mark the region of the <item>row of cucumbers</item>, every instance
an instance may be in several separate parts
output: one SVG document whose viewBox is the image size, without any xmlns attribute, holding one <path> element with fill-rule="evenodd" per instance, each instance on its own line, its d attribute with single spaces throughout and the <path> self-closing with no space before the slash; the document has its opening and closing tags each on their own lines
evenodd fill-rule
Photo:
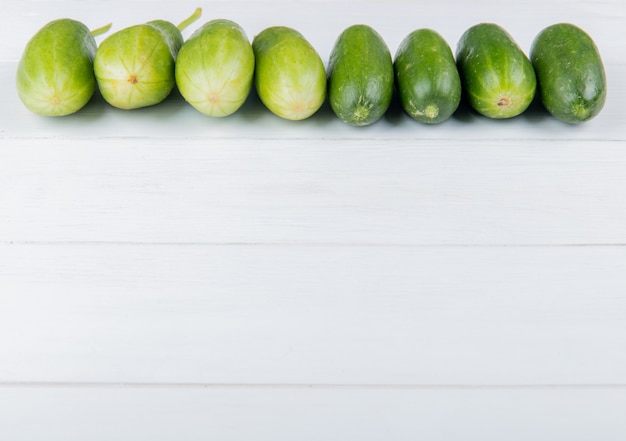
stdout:
<svg viewBox="0 0 626 441">
<path fill-rule="evenodd" d="M 250 42 L 243 28 L 231 20 L 219 19 L 207 22 L 184 41 L 181 32 L 202 14 L 199 8 L 193 15 L 176 26 L 168 21 L 158 20 L 126 28 L 110 35 L 97 45 L 93 37 L 107 31 L 107 27 L 91 31 L 83 24 L 70 18 L 49 22 L 28 42 L 18 66 L 17 87 L 19 97 L 28 109 L 40 115 L 56 116 L 74 113 L 87 103 L 97 88 L 108 103 L 122 109 L 134 109 L 157 104 L 164 100 L 176 85 L 185 100 L 203 114 L 218 117 L 230 115 L 242 106 L 254 85 L 260 99 L 269 110 L 284 119 L 301 120 L 313 115 L 327 99 L 337 117 L 351 126 L 371 125 L 385 114 L 396 90 L 404 110 L 417 121 L 433 124 L 445 121 L 457 110 L 463 95 L 477 112 L 491 118 L 511 118 L 525 111 L 538 93 L 545 108 L 559 120 L 574 124 L 589 120 L 599 113 L 606 101 L 606 75 L 598 49 L 590 36 L 576 25 L 559 23 L 543 29 L 533 41 L 529 58 L 504 28 L 492 23 L 480 23 L 468 29 L 459 40 L 455 56 L 447 42 L 433 29 L 417 29 L 401 42 L 393 59 L 384 39 L 372 27 L 362 24 L 350 26 L 340 34 L 334 45 L 326 68 L 317 51 L 297 30 L 283 26 L 270 27 L 262 31 Z"/>
</svg>

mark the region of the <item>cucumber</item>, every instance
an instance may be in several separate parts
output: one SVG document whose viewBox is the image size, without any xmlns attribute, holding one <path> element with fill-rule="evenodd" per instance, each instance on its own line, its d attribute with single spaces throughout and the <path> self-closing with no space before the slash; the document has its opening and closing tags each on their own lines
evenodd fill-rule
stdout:
<svg viewBox="0 0 626 441">
<path fill-rule="evenodd" d="M 72 114 L 84 107 L 93 95 L 96 88 L 96 81 L 93 70 L 93 61 L 97 46 L 94 36 L 105 32 L 111 27 L 109 25 L 91 32 L 83 23 L 72 19 L 65 18 L 48 22 L 28 42 L 18 64 L 16 76 L 16 86 L 19 97 L 27 109 L 37 114 L 45 116 L 62 116 Z"/>
<path fill-rule="evenodd" d="M 462 90 L 460 77 L 451 48 L 441 35 L 430 29 L 419 29 L 410 33 L 399 45 L 394 61 L 394 68 L 397 87 L 402 107 L 411 117 L 419 122 L 433 124 L 443 122 L 453 115 L 460 103 Z"/>
<path fill-rule="evenodd" d="M 506 30 L 493 23 L 480 23 L 468 29 L 461 37 L 458 43 L 456 57 L 463 88 L 470 105 L 479 113 L 490 118 L 508 118 L 516 116 L 525 111 L 533 100 L 536 90 L 536 77 L 532 63 Z"/>
<path fill-rule="evenodd" d="M 300 120 L 310 117 L 322 106 L 326 97 L 326 75 L 324 65 L 318 53 L 302 34 L 296 30 L 285 26 L 273 26 L 265 29 L 254 37 L 252 45 L 255 57 L 255 86 L 260 99 L 269 110 L 278 116 L 290 120 Z"/>
<path fill-rule="evenodd" d="M 166 20 L 156 20 L 123 29 L 109 36 L 100 43 L 94 59 L 94 69 L 99 89 L 104 99 L 114 107 L 122 109 L 135 109 L 160 103 L 169 95 L 175 84 L 175 60 L 179 50 L 183 43 L 182 30 L 202 15 L 199 7 L 193 15 L 176 26 Z"/>
<path fill-rule="evenodd" d="M 200 112 L 209 116 L 220 117 L 232 114 L 242 106 L 248 96 L 252 86 L 254 70 L 254 56 L 251 44 L 241 26 L 229 20 L 217 19 L 205 24 L 191 35 L 181 48 L 176 61 L 175 72 L 176 84 L 183 98 Z"/>
<path fill-rule="evenodd" d="M 333 111 L 338 118 L 349 125 L 358 126 L 370 125 L 380 119 L 388 109 L 393 95 L 394 83 L 393 63 L 389 49 L 381 36 L 371 27 L 362 24 L 358 24 L 349 27 L 340 34 L 334 45 L 330 55 L 327 74 L 328 80 L 328 96 L 330 105 Z"/>
<path fill-rule="evenodd" d="M 537 73 L 539 94 L 545 108 L 556 118 L 569 124 L 578 124 L 593 118 L 599 113 L 605 104 L 607 91 L 605 70 L 600 54 L 592 38 L 584 31 L 575 25 L 567 23 L 558 23 L 545 28 L 536 37 L 531 46 L 530 57 Z"/>
</svg>

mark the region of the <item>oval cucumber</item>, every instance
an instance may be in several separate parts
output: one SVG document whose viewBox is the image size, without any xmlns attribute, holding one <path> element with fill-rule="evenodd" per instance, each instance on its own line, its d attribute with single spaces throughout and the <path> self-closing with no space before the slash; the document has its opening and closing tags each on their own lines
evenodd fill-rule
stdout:
<svg viewBox="0 0 626 441">
<path fill-rule="evenodd" d="M 349 125 L 358 126 L 363 126 L 371 124 L 380 119 L 388 109 L 393 95 L 394 83 L 393 63 L 389 49 L 381 36 L 372 28 L 366 25 L 359 24 L 348 27 L 340 34 L 334 45 L 330 55 L 328 67 L 328 95 L 331 108 L 338 118 Z"/>
<path fill-rule="evenodd" d="M 463 34 L 458 43 L 456 57 L 464 91 L 471 106 L 478 112 L 485 116 L 492 118 L 508 118 L 516 116 L 525 111 L 531 103 L 534 97 L 536 89 L 536 78 L 533 66 L 528 58 L 506 30 L 493 23 L 481 23 L 470 28 Z"/>
<path fill-rule="evenodd" d="M 169 95 L 175 84 L 175 60 L 183 41 L 182 30 L 201 15 L 201 9 L 197 8 L 193 15 L 177 26 L 163 20 L 156 20 L 143 24 L 131 26 L 114 33 L 102 41 L 97 49 L 94 61 L 94 69 L 99 89 L 104 99 L 113 106 L 122 109 L 135 109 L 160 103 Z"/>
<path fill-rule="evenodd" d="M 447 42 L 436 32 L 430 29 L 418 29 L 409 34 L 399 45 L 394 62 L 396 82 L 402 107 L 412 118 L 420 122 L 432 124 L 443 122 L 453 115 L 459 105 L 461 97 L 461 81 L 452 51 Z"/>
<path fill-rule="evenodd" d="M 605 69 L 599 52 L 592 38 L 579 27 L 568 23 L 558 23 L 545 28 L 536 37 L 531 47 L 530 56 L 538 77 L 538 90 L 544 107 L 557 119 L 572 124 L 578 124 L 593 118 L 599 113 L 605 104 L 607 90 Z"/>
<path fill-rule="evenodd" d="M 275 26 L 262 30 L 253 40 L 252 45 L 255 57 L 255 86 L 260 99 L 269 110 L 280 117 L 291 120 L 300 120 L 310 117 L 321 107 L 326 97 L 326 75 L 324 65 L 318 53 L 302 34 L 294 29 L 283 26 Z"/>
<path fill-rule="evenodd" d="M 181 95 L 196 109 L 202 113 L 210 116 L 221 117 L 232 114 L 242 106 L 248 96 L 252 86 L 255 62 L 252 47 L 242 27 L 230 20 L 218 19 L 207 23 L 193 33 L 181 48 L 176 61 L 175 71 L 176 83 Z"/>
<path fill-rule="evenodd" d="M 31 111 L 37 114 L 47 116 L 61 116 L 74 113 L 86 105 L 95 91 L 96 81 L 93 70 L 93 60 L 97 45 L 91 32 L 83 23 L 70 19 L 59 19 L 47 23 L 29 40 L 18 64 L 16 79 L 17 92 L 24 105 Z"/>
</svg>

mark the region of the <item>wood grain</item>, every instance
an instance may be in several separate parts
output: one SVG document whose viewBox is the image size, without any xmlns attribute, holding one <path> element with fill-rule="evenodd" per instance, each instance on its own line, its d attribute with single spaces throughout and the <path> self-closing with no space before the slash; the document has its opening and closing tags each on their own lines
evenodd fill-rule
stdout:
<svg viewBox="0 0 626 441">
<path fill-rule="evenodd" d="M 499 384 L 626 384 L 625 323 L 626 247 L 456 247 L 277 245 L 18 244 L 0 246 L 5 293 L 0 314 L 0 377 L 7 382 L 120 382 L 238 384 L 455 384 L 464 385 Z"/>
<path fill-rule="evenodd" d="M 386 141 L 254 140 L 224 139 L 210 144 L 194 139 L 134 139 L 128 142 L 117 139 L 49 139 L 43 144 L 29 140 L 15 140 L 0 151 L 0 204 L 4 209 L 0 240 L 7 242 L 285 243 L 435 245 L 439 244 L 494 245 L 623 244 L 626 240 L 626 198 L 624 142 L 606 142 L 601 145 L 562 141 L 528 143 L 521 141 L 496 142 L 440 141 Z"/>
<path fill-rule="evenodd" d="M 11 424 L 0 426 L 0 434 L 13 441 L 29 441 L 40 438 L 42 432 L 49 441 L 81 440 L 108 441 L 126 434 L 137 440 L 195 440 L 211 438 L 232 441 L 248 439 L 287 441 L 298 439 L 304 441 L 358 439 L 370 441 L 389 439 L 406 441 L 415 439 L 489 441 L 525 441 L 529 439 L 567 439 L 571 441 L 587 441 L 597 438 L 607 441 L 622 441 L 626 436 L 622 410 L 626 405 L 626 394 L 618 390 L 594 389 L 488 390 L 379 390 L 299 388 L 138 388 L 26 388 L 1 389 L 0 418 Z"/>
</svg>

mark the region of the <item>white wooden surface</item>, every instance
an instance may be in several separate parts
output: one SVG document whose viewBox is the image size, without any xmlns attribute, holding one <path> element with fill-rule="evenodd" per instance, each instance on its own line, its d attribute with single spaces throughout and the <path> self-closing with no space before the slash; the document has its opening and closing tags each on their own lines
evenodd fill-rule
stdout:
<svg viewBox="0 0 626 441">
<path fill-rule="evenodd" d="M 626 432 L 626 161 L 624 32 L 626 9 L 622 1 L 442 1 L 431 7 L 419 2 L 241 1 L 7 1 L 0 21 L 0 440 L 345 440 L 625 440 Z M 394 107 L 384 120 L 368 128 L 351 128 L 338 121 L 326 107 L 308 121 L 288 122 L 271 115 L 254 95 L 238 113 L 226 119 L 211 119 L 190 108 L 176 93 L 160 106 L 131 112 L 112 109 L 98 97 L 77 115 L 52 120 L 32 115 L 19 103 L 14 86 L 14 70 L 27 39 L 49 20 L 72 16 L 93 28 L 113 20 L 115 29 L 157 18 L 179 21 L 198 5 L 205 9 L 200 23 L 219 16 L 239 22 L 252 36 L 269 25 L 282 24 L 300 29 L 326 60 L 337 35 L 351 23 L 369 23 L 383 35 L 393 53 L 405 34 L 421 26 L 437 29 L 453 47 L 465 28 L 485 20 L 505 26 L 526 51 L 541 28 L 561 20 L 577 23 L 594 37 L 605 60 L 609 83 L 607 106 L 595 120 L 578 127 L 562 125 L 536 107 L 514 120 L 490 121 L 462 108 L 452 120 L 435 127 L 419 125 Z"/>
</svg>

